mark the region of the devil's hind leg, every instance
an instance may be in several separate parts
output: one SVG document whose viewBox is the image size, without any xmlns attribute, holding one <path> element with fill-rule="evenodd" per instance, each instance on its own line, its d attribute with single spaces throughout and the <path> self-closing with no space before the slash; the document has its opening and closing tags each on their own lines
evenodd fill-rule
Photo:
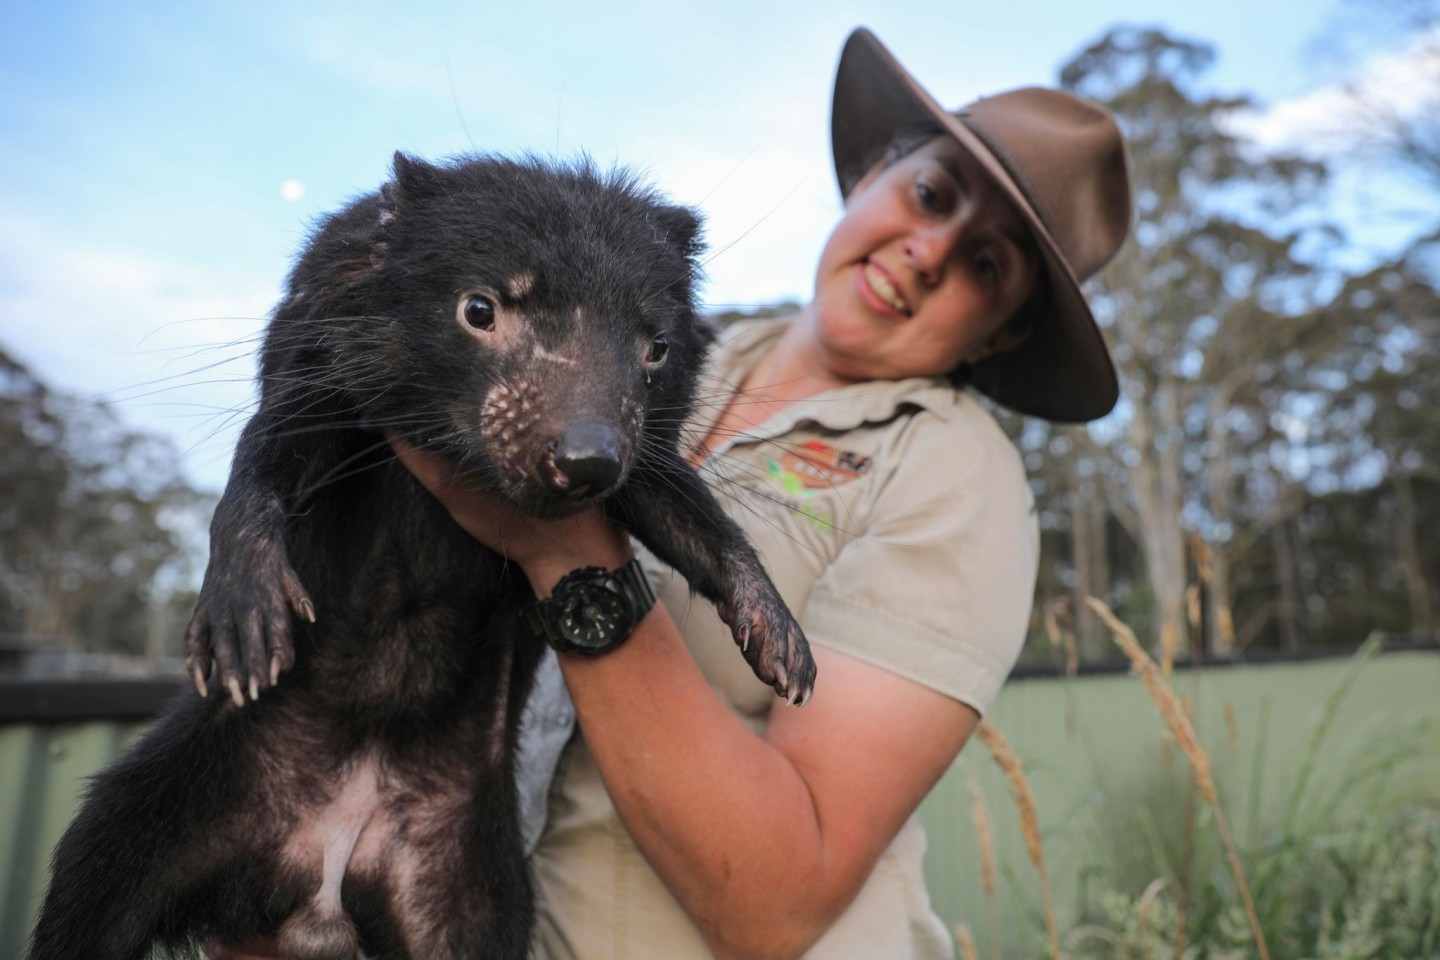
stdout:
<svg viewBox="0 0 1440 960">
<path fill-rule="evenodd" d="M 209 723 L 203 706 L 193 705 L 170 713 L 108 769 L 93 780 L 80 811 L 54 850 L 49 886 L 30 944 L 29 960 L 142 960 L 158 936 L 175 943 L 205 922 L 197 891 L 225 865 L 216 859 L 213 842 L 219 822 L 241 795 L 234 757 L 217 741 L 227 735 Z"/>
</svg>

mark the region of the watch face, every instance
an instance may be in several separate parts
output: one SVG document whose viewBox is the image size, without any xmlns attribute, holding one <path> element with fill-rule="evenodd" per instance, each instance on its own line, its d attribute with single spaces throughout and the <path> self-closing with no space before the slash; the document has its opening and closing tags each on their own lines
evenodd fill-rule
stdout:
<svg viewBox="0 0 1440 960">
<path fill-rule="evenodd" d="M 552 622 L 565 639 L 580 647 L 605 648 L 627 633 L 633 621 L 627 602 L 621 593 L 604 583 L 585 582 L 572 585 L 559 602 Z"/>
</svg>

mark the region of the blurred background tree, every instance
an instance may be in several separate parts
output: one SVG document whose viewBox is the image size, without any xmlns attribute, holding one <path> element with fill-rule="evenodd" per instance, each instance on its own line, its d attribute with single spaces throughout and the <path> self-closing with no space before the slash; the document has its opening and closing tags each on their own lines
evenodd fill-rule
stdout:
<svg viewBox="0 0 1440 960">
<path fill-rule="evenodd" d="M 1134 238 L 1099 279 L 1093 294 L 1107 323 L 1124 385 L 1124 428 L 1107 439 L 1117 468 L 1109 471 L 1111 504 L 1144 555 L 1161 643 L 1172 650 L 1185 640 L 1186 524 L 1198 528 L 1210 548 L 1210 652 L 1227 656 L 1235 645 L 1230 610 L 1230 548 L 1234 526 L 1231 491 L 1237 475 L 1232 447 L 1237 435 L 1254 435 L 1264 415 L 1244 389 L 1291 352 L 1313 348 L 1325 336 L 1305 309 L 1314 304 L 1326 271 L 1308 260 L 1302 247 L 1319 226 L 1294 221 L 1323 185 L 1326 170 L 1316 162 L 1292 156 L 1264 155 L 1228 130 L 1227 119 L 1250 102 L 1196 93 L 1197 81 L 1216 58 L 1213 48 L 1151 30 L 1121 29 L 1083 51 L 1060 71 L 1063 86 L 1110 106 L 1120 120 L 1130 144 L 1137 210 Z"/>
<path fill-rule="evenodd" d="M 128 430 L 104 404 L 86 403 L 50 391 L 18 361 L 0 349 L 0 634 L 67 652 L 105 652 L 156 657 L 178 651 L 175 611 L 189 607 L 202 551 L 197 535 L 203 530 L 214 499 L 191 488 L 178 473 L 178 457 L 168 439 Z"/>
<path fill-rule="evenodd" d="M 1008 421 L 1034 477 L 1047 547 L 1038 600 L 1072 614 L 1084 648 L 1104 649 L 1078 602 L 1087 594 L 1105 597 L 1162 650 L 1192 648 L 1222 657 L 1255 645 L 1293 649 L 1308 643 L 1357 644 L 1370 629 L 1434 634 L 1440 556 L 1419 532 L 1436 516 L 1437 388 L 1440 246 L 1435 235 L 1423 236 L 1399 255 L 1360 272 L 1347 272 L 1348 239 L 1327 218 L 1330 170 L 1321 153 L 1263 149 L 1243 133 L 1250 100 L 1205 93 L 1200 83 L 1217 55 L 1212 47 L 1157 30 L 1124 27 L 1086 47 L 1061 69 L 1061 84 L 1112 108 L 1130 142 L 1138 214 L 1133 239 L 1091 287 L 1092 301 L 1117 358 L 1124 396 L 1114 416 L 1085 428 Z M 1353 159 L 1362 140 L 1367 164 L 1381 153 L 1423 175 L 1440 155 L 1439 110 L 1357 109 L 1352 125 L 1334 130 L 1337 160 Z M 1386 43 L 1434 58 L 1440 30 L 1436 3 L 1397 4 Z M 1409 97 L 1440 106 L 1439 65 Z M 1343 88 L 1348 98 L 1395 96 L 1358 82 Z M 1186 603 L 1200 581 L 1203 605 Z"/>
</svg>

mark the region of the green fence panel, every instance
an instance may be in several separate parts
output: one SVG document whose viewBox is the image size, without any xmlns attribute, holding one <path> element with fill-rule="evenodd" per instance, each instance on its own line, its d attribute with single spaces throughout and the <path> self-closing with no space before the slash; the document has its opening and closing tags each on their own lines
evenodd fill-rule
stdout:
<svg viewBox="0 0 1440 960">
<path fill-rule="evenodd" d="M 145 724 L 94 721 L 81 723 L 0 725 L 0 958 L 21 958 L 47 881 L 51 850 L 78 809 L 87 778 L 102 767 L 143 728 Z"/>
</svg>

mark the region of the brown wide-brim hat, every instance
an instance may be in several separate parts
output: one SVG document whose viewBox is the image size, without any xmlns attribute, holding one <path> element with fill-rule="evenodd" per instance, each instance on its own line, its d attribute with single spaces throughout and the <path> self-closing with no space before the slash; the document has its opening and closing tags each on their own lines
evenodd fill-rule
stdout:
<svg viewBox="0 0 1440 960">
<path fill-rule="evenodd" d="M 1041 306 L 1030 337 L 1016 348 L 971 365 L 967 381 L 998 402 L 1017 411 L 1060 422 L 1087 422 L 1111 412 L 1120 394 L 1114 366 L 1080 284 L 1106 264 L 1122 246 L 1131 224 L 1131 187 L 1123 139 L 1114 118 L 1099 105 L 1060 90 L 1028 87 L 980 99 L 953 113 L 942 108 L 870 31 L 859 27 L 846 40 L 836 74 L 832 111 L 832 153 L 842 194 L 846 195 L 879 160 L 897 133 L 920 124 L 936 123 L 974 156 L 1023 217 L 1035 239 L 1049 296 L 1034 298 L 1024 309 Z"/>
</svg>

